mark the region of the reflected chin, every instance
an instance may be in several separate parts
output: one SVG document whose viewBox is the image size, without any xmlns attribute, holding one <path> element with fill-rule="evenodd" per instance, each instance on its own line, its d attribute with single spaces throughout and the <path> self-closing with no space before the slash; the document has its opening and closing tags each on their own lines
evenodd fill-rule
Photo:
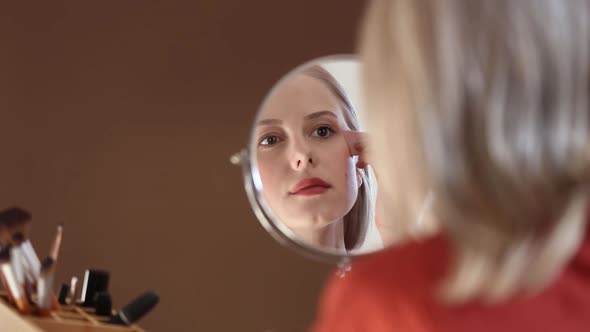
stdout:
<svg viewBox="0 0 590 332">
<path fill-rule="evenodd" d="M 342 219 L 342 215 L 333 210 L 329 212 L 317 206 L 317 208 L 302 210 L 304 209 L 300 209 L 295 213 L 289 214 L 289 218 L 279 218 L 284 224 L 291 228 L 308 229 L 318 229 L 329 225 L 337 221 Z"/>
<path fill-rule="evenodd" d="M 320 229 L 329 225 L 333 223 L 333 221 L 321 218 L 318 219 L 314 218 L 305 219 L 299 218 L 293 221 L 296 221 L 292 223 L 284 222 L 288 227 L 295 230 L 299 229 L 300 230 L 304 229 L 305 230 L 309 230 Z"/>
</svg>

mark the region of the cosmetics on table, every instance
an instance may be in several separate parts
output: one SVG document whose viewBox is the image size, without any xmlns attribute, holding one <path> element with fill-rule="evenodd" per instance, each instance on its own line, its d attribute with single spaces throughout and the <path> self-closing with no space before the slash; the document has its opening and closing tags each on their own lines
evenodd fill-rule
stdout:
<svg viewBox="0 0 590 332">
<path fill-rule="evenodd" d="M 16 206 L 5 210 L 0 210 L 0 280 L 4 289 L 0 294 L 0 301 L 13 306 L 20 315 L 35 315 L 35 322 L 52 321 L 79 316 L 91 322 L 90 327 L 102 324 L 131 325 L 151 311 L 160 299 L 155 292 L 146 292 L 115 313 L 112 309 L 112 299 L 108 290 L 110 275 L 108 271 L 88 268 L 85 272 L 79 301 L 77 301 L 78 277 L 72 277 L 69 284 L 62 282 L 58 297 L 54 291 L 55 276 L 63 235 L 63 226 L 59 225 L 47 257 L 41 262 L 28 236 L 31 219 L 31 213 Z M 130 327 L 129 331 L 142 331 L 136 326 Z M 83 329 L 78 320 L 74 325 Z M 0 313 L 3 306 L 0 302 Z"/>
<path fill-rule="evenodd" d="M 70 285 L 70 289 L 67 300 L 65 301 L 69 304 L 70 303 L 75 303 L 77 297 L 78 287 L 77 288 L 78 282 L 78 278 L 74 276 L 74 277 L 71 278 Z"/>
<path fill-rule="evenodd" d="M 87 269 L 84 275 L 84 279 L 82 287 L 82 292 L 81 297 L 82 305 L 86 307 L 93 307 L 95 304 L 95 295 L 100 292 L 104 292 L 108 291 L 109 279 L 109 274 L 107 271 L 94 269 Z"/>
<path fill-rule="evenodd" d="M 62 305 L 70 304 L 69 303 L 70 286 L 68 284 L 64 283 L 62 283 L 60 287 L 60 289 L 58 293 L 58 302 Z"/>
<path fill-rule="evenodd" d="M 121 325 L 130 325 L 143 317 L 153 309 L 159 301 L 159 296 L 153 291 L 147 291 L 136 298 L 131 302 L 117 312 L 117 314 L 113 315 L 109 321 L 109 323 Z"/>
<path fill-rule="evenodd" d="M 40 274 L 37 284 L 37 306 L 38 312 L 42 315 L 46 315 L 52 309 L 53 301 L 53 285 L 55 269 L 55 262 L 51 257 L 47 257 L 42 263 Z"/>
</svg>

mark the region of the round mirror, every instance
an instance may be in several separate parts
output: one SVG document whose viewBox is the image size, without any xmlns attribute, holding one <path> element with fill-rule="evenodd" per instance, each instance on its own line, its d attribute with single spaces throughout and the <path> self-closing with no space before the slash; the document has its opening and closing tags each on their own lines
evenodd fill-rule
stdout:
<svg viewBox="0 0 590 332">
<path fill-rule="evenodd" d="M 294 69 L 279 80 L 263 100 L 252 125 L 249 143 L 236 162 L 242 162 L 246 189 L 253 208 L 262 225 L 279 241 L 296 249 L 302 254 L 327 261 L 342 261 L 349 257 L 374 252 L 384 247 L 375 219 L 377 185 L 371 165 L 365 165 L 361 157 L 366 142 L 363 130 L 363 112 L 360 79 L 360 63 L 355 56 L 329 56 L 310 61 Z"/>
</svg>

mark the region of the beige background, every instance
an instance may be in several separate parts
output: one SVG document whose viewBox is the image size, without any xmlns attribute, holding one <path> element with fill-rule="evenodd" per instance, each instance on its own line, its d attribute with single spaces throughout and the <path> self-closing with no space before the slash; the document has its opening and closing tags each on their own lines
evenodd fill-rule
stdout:
<svg viewBox="0 0 590 332">
<path fill-rule="evenodd" d="M 229 164 L 228 157 L 246 143 L 249 123 L 265 93 L 278 78 L 293 67 L 318 56 L 353 51 L 355 34 L 363 4 L 356 1 L 120 1 L 39 1 L 3 1 L 0 6 L 0 207 L 18 204 L 32 210 L 34 217 L 33 239 L 40 256 L 46 255 L 56 224 L 65 222 L 65 235 L 58 276 L 59 281 L 82 273 L 87 266 L 111 270 L 111 289 L 117 308 L 149 287 L 161 293 L 161 304 L 141 325 L 152 331 L 299 331 L 305 329 L 314 314 L 317 297 L 330 266 L 309 261 L 276 244 L 259 225 L 249 207 L 241 184 L 240 169 Z"/>
</svg>

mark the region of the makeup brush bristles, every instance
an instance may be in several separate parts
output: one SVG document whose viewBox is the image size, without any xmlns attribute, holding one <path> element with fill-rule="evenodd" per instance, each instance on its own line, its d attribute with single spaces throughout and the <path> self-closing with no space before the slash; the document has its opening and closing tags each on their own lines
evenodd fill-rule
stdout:
<svg viewBox="0 0 590 332">
<path fill-rule="evenodd" d="M 11 208 L 0 210 L 0 223 L 8 227 L 12 227 L 20 224 L 25 223 L 31 220 L 31 214 L 27 211 L 21 208 L 17 207 L 11 207 Z"/>
</svg>

